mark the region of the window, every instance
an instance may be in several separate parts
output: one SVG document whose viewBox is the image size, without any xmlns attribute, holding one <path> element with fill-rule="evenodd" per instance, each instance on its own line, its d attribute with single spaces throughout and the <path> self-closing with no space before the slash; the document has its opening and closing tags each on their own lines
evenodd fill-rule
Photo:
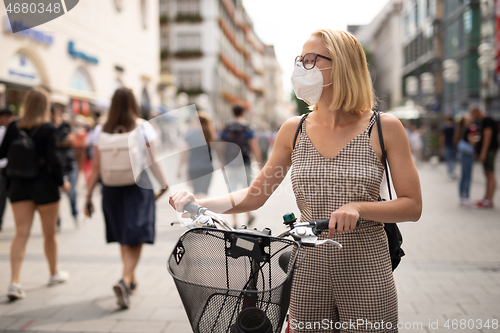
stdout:
<svg viewBox="0 0 500 333">
<path fill-rule="evenodd" d="M 445 31 L 446 47 L 446 56 L 450 56 L 457 52 L 459 47 L 459 27 L 458 20 L 455 20 L 449 24 Z"/>
<path fill-rule="evenodd" d="M 198 33 L 179 33 L 177 37 L 177 51 L 198 51 L 201 49 L 201 45 L 200 34 Z"/>
<path fill-rule="evenodd" d="M 123 0 L 115 0 L 114 3 L 115 3 L 115 7 L 118 12 L 122 12 L 121 11 L 123 7 Z"/>
<path fill-rule="evenodd" d="M 463 14 L 463 22 L 464 32 L 465 34 L 469 34 L 472 30 L 473 26 L 473 20 L 472 11 L 469 7 Z"/>
<path fill-rule="evenodd" d="M 177 0 L 177 9 L 178 15 L 199 15 L 200 13 L 200 1 L 198 0 Z"/>
<path fill-rule="evenodd" d="M 86 71 L 82 68 L 78 68 L 73 75 L 72 80 L 71 78 L 70 88 L 72 89 L 84 91 L 94 91 L 93 86 L 93 85 L 89 76 Z"/>
<path fill-rule="evenodd" d="M 162 34 L 161 32 L 160 47 L 161 50 L 168 49 L 168 33 L 164 32 Z"/>
<path fill-rule="evenodd" d="M 166 16 L 168 13 L 168 5 L 167 0 L 160 0 L 160 15 L 162 16 Z"/>
<path fill-rule="evenodd" d="M 201 88 L 201 72 L 198 70 L 180 70 L 177 76 L 179 83 L 178 83 L 180 90 L 184 90 L 197 89 Z"/>
<path fill-rule="evenodd" d="M 141 10 L 141 21 L 144 29 L 148 28 L 147 27 L 147 16 L 148 12 L 147 7 L 147 1 L 145 0 L 141 0 L 140 4 Z"/>
</svg>

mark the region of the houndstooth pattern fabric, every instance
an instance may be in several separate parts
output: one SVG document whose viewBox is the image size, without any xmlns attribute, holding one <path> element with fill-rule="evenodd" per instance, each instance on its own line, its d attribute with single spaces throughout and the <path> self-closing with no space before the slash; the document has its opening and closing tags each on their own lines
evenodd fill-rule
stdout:
<svg viewBox="0 0 500 333">
<path fill-rule="evenodd" d="M 329 244 L 301 251 L 299 258 L 305 255 L 302 261 L 298 260 L 292 285 L 289 323 L 291 332 L 397 332 L 398 310 L 397 294 L 394 282 L 386 235 L 382 223 L 361 219 L 361 225 L 353 231 L 336 235 L 332 238 L 342 244 L 342 250 Z M 303 122 L 299 139 L 292 155 L 292 166 L 291 178 L 297 204 L 301 214 L 301 221 L 305 221 L 329 218 L 331 213 L 345 204 L 355 201 L 377 201 L 379 194 L 384 168 L 371 146 L 369 131 L 376 121 L 373 115 L 367 129 L 352 140 L 334 158 L 326 159 L 316 150 L 306 133 L 306 121 Z M 328 231 L 323 231 L 319 238 L 325 239 L 328 235 Z"/>
</svg>

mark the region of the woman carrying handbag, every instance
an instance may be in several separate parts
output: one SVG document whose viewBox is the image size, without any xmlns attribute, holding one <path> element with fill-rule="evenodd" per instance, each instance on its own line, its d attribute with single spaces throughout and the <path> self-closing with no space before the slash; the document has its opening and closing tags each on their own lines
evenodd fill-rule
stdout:
<svg viewBox="0 0 500 333">
<path fill-rule="evenodd" d="M 173 206 L 180 212 L 188 202 L 194 202 L 217 213 L 239 213 L 259 209 L 281 182 L 292 165 L 291 179 L 297 205 L 301 213 L 301 222 L 329 218 L 329 230 L 320 234 L 320 239 L 330 238 L 344 245 L 342 249 L 325 246 L 307 249 L 304 260 L 296 267 L 290 295 L 290 332 L 301 332 L 308 326 L 307 332 L 374 331 L 368 322 L 377 325 L 377 332 L 397 332 L 398 304 L 384 223 L 416 221 L 421 217 L 422 203 L 419 177 L 412 158 L 406 133 L 400 121 L 392 115 L 382 114 L 380 119 L 384 134 L 385 149 L 397 198 L 390 201 L 379 201 L 381 183 L 384 172 L 381 147 L 374 114 L 374 99 L 371 80 L 363 48 L 353 35 L 344 31 L 322 29 L 313 33 L 303 46 L 301 54 L 295 58 L 292 82 L 296 96 L 307 102 L 313 111 L 301 125 L 301 132 L 294 143 L 294 136 L 301 117 L 289 118 L 280 128 L 271 157 L 250 187 L 226 196 L 197 200 L 190 192 L 180 191 L 172 196 Z M 359 323 L 360 318 L 366 325 L 359 324 L 353 329 L 349 327 L 350 322 Z M 319 327 L 313 323 L 325 323 L 325 318 L 329 325 Z M 231 200 L 239 204 L 229 209 Z M 361 225 L 356 228 L 358 219 Z"/>
</svg>

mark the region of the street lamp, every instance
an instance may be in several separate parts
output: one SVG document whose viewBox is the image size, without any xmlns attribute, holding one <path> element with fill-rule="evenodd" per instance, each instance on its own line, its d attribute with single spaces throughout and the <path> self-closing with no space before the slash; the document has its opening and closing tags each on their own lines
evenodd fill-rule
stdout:
<svg viewBox="0 0 500 333">
<path fill-rule="evenodd" d="M 424 105 L 429 106 L 430 106 L 435 103 L 435 99 L 434 95 L 435 91 L 435 83 L 434 74 L 430 72 L 425 72 L 420 75 L 420 79 L 422 92 L 424 96 Z"/>
<path fill-rule="evenodd" d="M 415 76 L 409 76 L 405 79 L 405 83 L 406 93 L 413 98 L 418 94 L 419 88 L 419 81 L 417 77 Z"/>
<path fill-rule="evenodd" d="M 490 107 L 490 97 L 496 95 L 496 86 L 494 82 L 494 72 L 497 67 L 496 55 L 496 51 L 494 47 L 489 43 L 482 43 L 478 48 L 478 53 L 480 56 L 477 61 L 478 66 L 481 70 L 481 105 L 484 109 L 488 110 Z"/>
<path fill-rule="evenodd" d="M 457 61 L 453 59 L 448 59 L 443 62 L 443 78 L 446 82 L 451 84 L 459 81 L 459 65 Z"/>
</svg>

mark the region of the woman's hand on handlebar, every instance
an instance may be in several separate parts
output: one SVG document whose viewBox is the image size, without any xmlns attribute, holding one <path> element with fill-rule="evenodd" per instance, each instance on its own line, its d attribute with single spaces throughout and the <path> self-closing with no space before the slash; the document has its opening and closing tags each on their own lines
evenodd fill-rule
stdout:
<svg viewBox="0 0 500 333">
<path fill-rule="evenodd" d="M 360 217 L 359 211 L 354 203 L 349 203 L 341 207 L 335 211 L 331 213 L 329 225 L 329 237 L 333 237 L 335 234 L 350 231 L 355 229 L 357 222 Z"/>
<path fill-rule="evenodd" d="M 181 217 L 188 217 L 192 214 L 185 212 L 184 207 L 187 203 L 192 202 L 197 203 L 195 198 L 193 194 L 187 191 L 183 190 L 182 191 L 178 191 L 171 196 L 169 202 L 172 207 L 177 211 L 183 213 Z"/>
</svg>

